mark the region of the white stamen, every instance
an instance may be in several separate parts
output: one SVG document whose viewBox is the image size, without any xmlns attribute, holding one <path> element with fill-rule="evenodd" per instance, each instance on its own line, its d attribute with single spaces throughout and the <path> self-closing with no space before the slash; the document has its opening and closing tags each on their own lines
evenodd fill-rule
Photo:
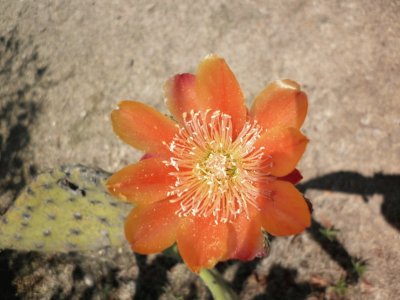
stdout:
<svg viewBox="0 0 400 300">
<path fill-rule="evenodd" d="M 163 162 L 168 166 L 172 166 L 177 171 L 168 173 L 176 178 L 175 184 L 167 194 L 172 203 L 180 202 L 180 209 L 175 213 L 179 216 L 186 216 L 190 215 L 203 217 L 214 216 L 215 223 L 222 223 L 231 222 L 240 214 L 245 213 L 249 219 L 249 205 L 258 208 L 256 200 L 260 193 L 255 184 L 269 180 L 270 174 L 265 170 L 271 165 L 270 157 L 264 155 L 265 148 L 255 146 L 263 131 L 256 121 L 245 123 L 241 132 L 234 138 L 233 133 L 233 124 L 230 116 L 219 111 L 208 110 L 182 114 L 183 124 L 170 144 L 166 145 L 172 154 L 172 158 Z"/>
</svg>

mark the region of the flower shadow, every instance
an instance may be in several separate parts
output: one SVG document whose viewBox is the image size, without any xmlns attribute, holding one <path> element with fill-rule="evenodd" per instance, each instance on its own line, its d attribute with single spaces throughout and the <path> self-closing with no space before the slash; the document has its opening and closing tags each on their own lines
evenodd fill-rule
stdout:
<svg viewBox="0 0 400 300">
<path fill-rule="evenodd" d="M 269 273 L 267 277 L 267 287 L 265 293 L 264 293 L 253 298 L 253 300 L 269 299 L 270 300 L 298 300 L 305 299 L 311 294 L 324 292 L 325 288 L 315 284 L 306 281 L 304 282 L 297 282 L 296 279 L 298 272 L 296 269 L 283 267 L 279 264 L 274 264 L 271 268 Z"/>
<path fill-rule="evenodd" d="M 335 192 L 340 192 L 352 194 L 357 194 L 363 197 L 364 201 L 368 203 L 368 197 L 380 193 L 383 197 L 383 202 L 381 208 L 381 212 L 388 224 L 400 231 L 400 200 L 400 175 L 378 173 L 371 177 L 364 176 L 359 173 L 342 171 L 343 172 L 335 172 L 306 181 L 297 186 L 303 193 L 308 189 L 327 190 Z M 343 279 L 346 285 L 355 285 L 360 281 L 362 274 L 357 271 L 357 265 L 366 266 L 365 260 L 361 258 L 353 256 L 347 251 L 346 247 L 336 239 L 329 238 L 324 232 L 324 228 L 317 220 L 313 219 L 310 228 L 306 230 L 311 236 L 330 257 L 333 260 L 342 268 L 345 274 Z M 254 299 L 272 299 L 273 295 L 279 295 L 279 299 L 305 299 L 309 295 L 315 291 L 322 293 L 321 286 L 315 286 L 310 282 L 302 282 L 298 283 L 294 280 L 297 273 L 297 269 L 289 269 L 275 264 L 270 270 L 268 277 L 268 285 L 265 293 Z M 241 263 L 233 280 L 233 285 L 236 291 L 240 293 L 246 280 L 256 269 L 259 262 L 259 260 L 246 263 Z M 279 278 L 284 277 L 285 285 L 274 279 L 275 275 Z"/>
<path fill-rule="evenodd" d="M 361 195 L 366 203 L 368 200 L 368 196 L 371 196 L 375 194 L 381 194 L 383 197 L 383 203 L 381 207 L 381 213 L 389 224 L 396 229 L 400 231 L 400 179 L 400 175 L 396 174 L 387 174 L 377 173 L 370 177 L 364 176 L 356 172 L 342 171 L 340 172 L 336 172 L 315 178 L 298 185 L 303 192 L 308 189 L 327 190 Z"/>
<path fill-rule="evenodd" d="M 168 282 L 167 275 L 167 271 L 171 269 L 174 265 L 179 262 L 175 259 L 167 256 L 161 255 L 157 256 L 150 264 L 146 263 L 147 256 L 138 254 L 136 254 L 136 261 L 139 268 L 139 276 L 137 280 L 137 286 L 135 295 L 133 299 L 135 300 L 158 299 L 160 295 L 164 292 L 164 288 Z"/>
</svg>

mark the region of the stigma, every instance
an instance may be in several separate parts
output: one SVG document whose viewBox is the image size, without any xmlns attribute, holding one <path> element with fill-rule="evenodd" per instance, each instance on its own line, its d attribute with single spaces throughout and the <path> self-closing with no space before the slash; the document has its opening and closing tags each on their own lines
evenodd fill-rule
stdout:
<svg viewBox="0 0 400 300">
<path fill-rule="evenodd" d="M 183 114 L 183 122 L 179 126 L 178 132 L 169 144 L 165 144 L 171 153 L 170 159 L 163 163 L 176 169 L 168 175 L 175 177 L 175 183 L 171 186 L 167 196 L 170 202 L 179 202 L 179 208 L 176 214 L 182 217 L 189 216 L 208 217 L 213 215 L 215 223 L 221 223 L 232 222 L 239 214 L 245 214 L 249 219 L 249 205 L 257 208 L 257 199 L 259 195 L 257 184 L 268 178 L 269 174 L 265 170 L 266 162 L 271 158 L 264 155 L 264 147 L 256 147 L 255 145 L 263 130 L 255 121 L 245 123 L 242 130 L 237 136 L 233 135 L 231 116 L 218 111 L 205 110 Z"/>
</svg>

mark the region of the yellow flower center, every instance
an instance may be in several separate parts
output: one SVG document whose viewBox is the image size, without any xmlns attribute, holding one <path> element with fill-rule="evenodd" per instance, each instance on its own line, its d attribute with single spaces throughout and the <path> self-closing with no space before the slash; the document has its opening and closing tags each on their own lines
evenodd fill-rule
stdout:
<svg viewBox="0 0 400 300">
<path fill-rule="evenodd" d="M 236 165 L 234 158 L 227 154 L 219 153 L 214 153 L 212 151 L 204 161 L 200 163 L 200 174 L 198 174 L 200 178 L 204 176 L 208 178 L 208 181 L 216 180 L 217 182 L 221 182 L 225 181 L 231 177 L 235 174 L 236 169 L 235 165 Z"/>
<path fill-rule="evenodd" d="M 186 216 L 190 215 L 203 217 L 214 216 L 216 222 L 232 222 L 240 213 L 245 213 L 249 217 L 248 205 L 257 207 L 256 198 L 260 195 L 256 183 L 262 181 L 269 175 L 261 171 L 261 166 L 267 158 L 263 157 L 263 147 L 257 149 L 254 145 L 260 136 L 262 129 L 256 122 L 246 122 L 242 130 L 237 137 L 233 140 L 231 117 L 219 111 L 212 112 L 207 110 L 183 115 L 183 123 L 178 132 L 171 143 L 167 145 L 172 154 L 169 160 L 163 162 L 168 166 L 174 167 L 176 171 L 169 173 L 176 178 L 174 185 L 168 193 L 171 202 L 180 202 L 180 209 L 176 212 L 180 216 Z"/>
</svg>

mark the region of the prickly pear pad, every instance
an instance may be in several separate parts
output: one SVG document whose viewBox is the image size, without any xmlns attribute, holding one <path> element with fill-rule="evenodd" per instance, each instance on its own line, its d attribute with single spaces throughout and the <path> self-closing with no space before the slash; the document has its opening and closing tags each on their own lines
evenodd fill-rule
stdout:
<svg viewBox="0 0 400 300">
<path fill-rule="evenodd" d="M 9 248 L 21 250 L 33 250 L 61 252 L 89 250 L 96 250 L 109 246 L 122 246 L 125 242 L 122 229 L 124 220 L 133 205 L 114 200 L 108 193 L 105 187 L 105 181 L 109 175 L 105 171 L 90 168 L 79 165 L 60 167 L 40 175 L 25 189 L 12 206 L 0 219 L 0 248 Z"/>
</svg>

